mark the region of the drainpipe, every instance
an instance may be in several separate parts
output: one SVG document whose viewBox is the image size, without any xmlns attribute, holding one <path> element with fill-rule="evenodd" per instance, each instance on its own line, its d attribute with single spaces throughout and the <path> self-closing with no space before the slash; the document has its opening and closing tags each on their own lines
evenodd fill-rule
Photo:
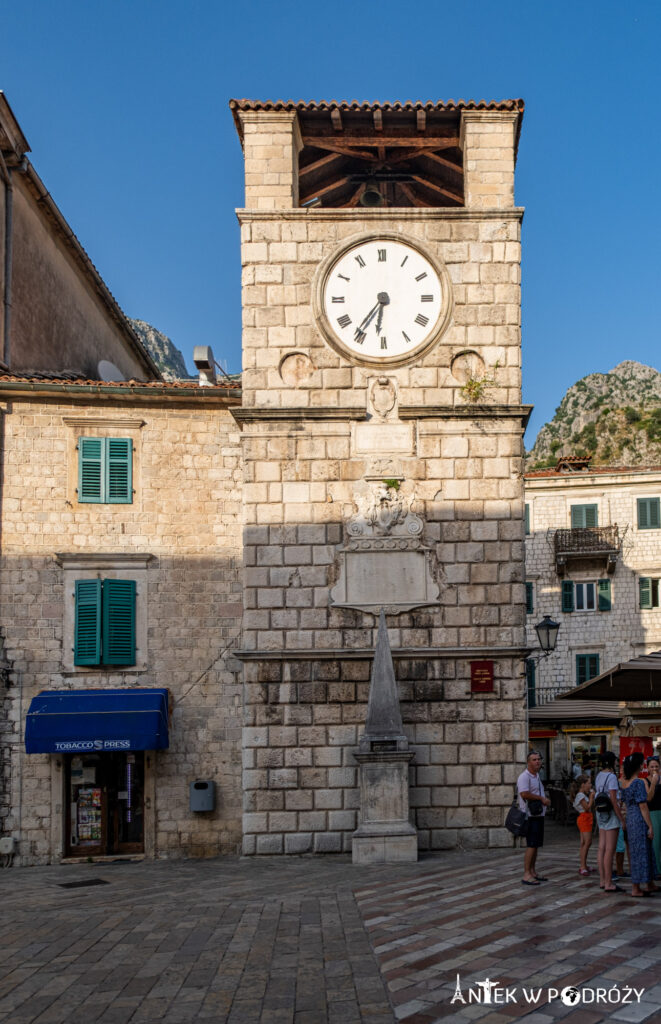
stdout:
<svg viewBox="0 0 661 1024">
<path fill-rule="evenodd" d="M 8 168 L 0 151 L 0 172 L 5 184 L 5 235 L 4 258 L 4 304 L 2 322 L 2 345 L 0 349 L 0 356 L 6 367 L 10 366 L 10 330 L 11 308 L 12 270 L 12 249 L 13 231 L 12 227 L 13 215 L 13 185 L 11 172 Z"/>
</svg>

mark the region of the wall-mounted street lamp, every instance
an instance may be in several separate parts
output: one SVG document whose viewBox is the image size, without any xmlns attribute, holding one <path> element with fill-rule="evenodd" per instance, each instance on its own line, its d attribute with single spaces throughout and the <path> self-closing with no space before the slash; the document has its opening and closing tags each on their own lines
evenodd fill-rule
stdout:
<svg viewBox="0 0 661 1024">
<path fill-rule="evenodd" d="M 560 623 L 556 622 L 546 615 L 535 627 L 541 651 L 541 657 L 549 656 L 555 650 Z"/>
</svg>

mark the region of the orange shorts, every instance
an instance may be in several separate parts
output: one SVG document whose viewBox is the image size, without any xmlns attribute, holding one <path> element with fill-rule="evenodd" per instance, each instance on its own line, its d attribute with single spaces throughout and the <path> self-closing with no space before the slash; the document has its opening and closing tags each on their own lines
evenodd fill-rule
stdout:
<svg viewBox="0 0 661 1024">
<path fill-rule="evenodd" d="M 578 828 L 581 833 L 588 833 L 592 831 L 593 825 L 593 814 L 591 813 L 585 812 L 578 815 L 577 823 Z"/>
</svg>

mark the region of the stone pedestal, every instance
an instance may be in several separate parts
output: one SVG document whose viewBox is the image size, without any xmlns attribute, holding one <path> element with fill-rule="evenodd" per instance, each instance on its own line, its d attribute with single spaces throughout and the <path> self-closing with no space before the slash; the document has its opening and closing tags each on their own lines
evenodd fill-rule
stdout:
<svg viewBox="0 0 661 1024">
<path fill-rule="evenodd" d="M 358 753 L 354 755 L 360 766 L 360 823 L 352 838 L 352 862 L 359 864 L 417 862 L 418 849 L 417 832 L 409 821 L 408 776 L 408 766 L 414 755 L 411 751 L 377 750 L 366 753 Z"/>
</svg>

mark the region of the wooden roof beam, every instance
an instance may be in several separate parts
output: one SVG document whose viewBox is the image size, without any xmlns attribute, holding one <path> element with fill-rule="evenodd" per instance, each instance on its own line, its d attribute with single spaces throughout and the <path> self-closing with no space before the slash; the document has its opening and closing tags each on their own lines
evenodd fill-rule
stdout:
<svg viewBox="0 0 661 1024">
<path fill-rule="evenodd" d="M 342 187 L 351 180 L 351 176 L 344 176 L 346 177 L 339 178 L 330 184 L 319 189 L 313 189 L 305 195 L 300 197 L 300 204 L 302 205 L 310 200 L 314 198 L 320 198 L 337 189 Z"/>
<path fill-rule="evenodd" d="M 379 136 L 377 141 L 374 135 L 355 135 L 348 133 L 344 133 L 342 141 L 343 145 L 351 147 L 380 145 L 388 147 L 414 147 L 421 149 L 436 151 L 448 148 L 459 148 L 459 136 L 431 138 L 433 137 L 420 138 L 416 136 Z M 303 139 L 304 145 L 320 148 L 330 148 L 335 145 L 333 136 L 327 135 L 310 135 L 304 134 Z"/>
<path fill-rule="evenodd" d="M 412 179 L 425 187 L 457 202 L 463 205 L 463 197 L 458 194 L 446 189 L 427 179 L 419 175 L 411 174 Z"/>
<path fill-rule="evenodd" d="M 367 150 L 353 148 L 350 144 L 342 144 L 333 139 L 324 137 L 323 139 L 316 140 L 312 142 L 305 140 L 305 145 L 313 145 L 317 148 L 324 149 L 339 154 L 361 160 L 376 161 L 376 154 Z"/>
<path fill-rule="evenodd" d="M 409 200 L 413 206 L 431 207 L 431 204 L 423 200 L 406 184 L 402 182 L 397 182 L 397 185 L 402 192 Z"/>
<path fill-rule="evenodd" d="M 461 174 L 463 174 L 463 167 L 455 162 L 446 159 L 433 152 L 425 152 L 424 156 L 443 166 L 448 168 Z"/>
<path fill-rule="evenodd" d="M 342 155 L 334 152 L 326 155 L 299 169 L 299 178 L 314 171 L 334 161 L 341 159 Z"/>
<path fill-rule="evenodd" d="M 361 196 L 364 190 L 364 185 L 365 184 L 361 183 L 351 197 L 347 203 L 342 204 L 341 208 L 355 208 L 358 204 Z"/>
</svg>

